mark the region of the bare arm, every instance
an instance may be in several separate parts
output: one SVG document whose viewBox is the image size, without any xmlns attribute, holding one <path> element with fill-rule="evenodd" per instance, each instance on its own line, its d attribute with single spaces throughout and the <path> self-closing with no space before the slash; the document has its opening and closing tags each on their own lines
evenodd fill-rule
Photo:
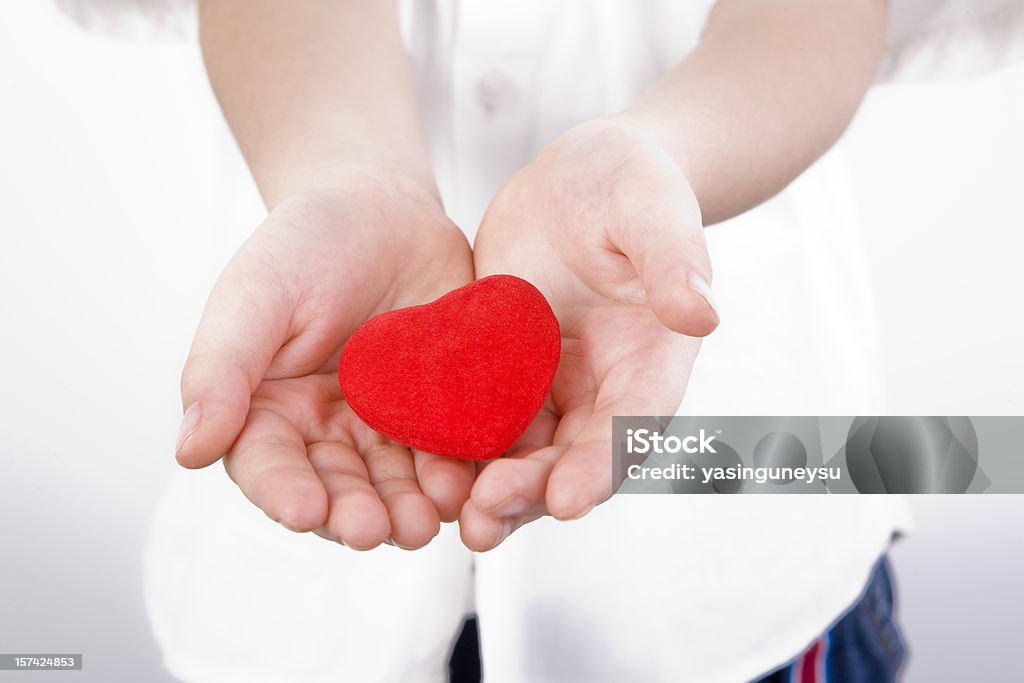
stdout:
<svg viewBox="0 0 1024 683">
<path fill-rule="evenodd" d="M 284 2 L 276 0 L 202 0 L 200 7 L 200 37 L 208 75 L 225 114 L 265 200 L 271 208 L 283 198 L 358 167 L 363 172 L 377 170 L 410 176 L 436 194 L 419 126 L 411 67 L 399 33 L 395 2 L 347 0 Z"/>
<path fill-rule="evenodd" d="M 710 297 L 711 267 L 703 226 L 740 213 L 779 191 L 829 147 L 845 128 L 869 84 L 881 54 L 886 12 L 883 0 L 719 0 L 699 47 L 624 113 L 580 124 L 555 140 L 507 184 L 491 204 L 476 239 L 476 274 L 513 273 L 535 282 L 551 301 L 563 330 L 563 359 L 548 403 L 512 452 L 481 471 L 459 519 L 465 545 L 481 552 L 501 543 L 514 529 L 546 513 L 565 520 L 582 516 L 612 493 L 608 431 L 613 415 L 672 415 L 679 408 L 702 337 L 720 322 Z"/>
<path fill-rule="evenodd" d="M 204 467 L 223 457 L 225 470 L 254 504 L 290 530 L 309 531 L 363 550 L 387 541 L 408 549 L 422 546 L 437 534 L 441 520 L 453 520 L 468 496 L 475 472 L 471 464 L 416 453 L 373 432 L 357 418 L 342 397 L 337 379 L 338 353 L 354 329 L 376 314 L 433 300 L 473 279 L 469 243 L 441 208 L 419 128 L 411 68 L 400 38 L 394 2 L 345 0 L 201 0 L 200 35 L 210 80 L 270 212 L 228 263 L 210 295 L 182 373 L 181 390 L 184 415 L 176 450 L 178 462 L 189 468 Z"/>
<path fill-rule="evenodd" d="M 887 0 L 719 0 L 712 12 L 700 44 L 677 68 L 645 94 L 624 115 L 627 119 L 635 117 L 683 170 L 698 199 L 706 225 L 717 222 L 747 210 L 781 190 L 830 147 L 846 127 L 872 81 L 882 55 L 888 12 Z"/>
</svg>

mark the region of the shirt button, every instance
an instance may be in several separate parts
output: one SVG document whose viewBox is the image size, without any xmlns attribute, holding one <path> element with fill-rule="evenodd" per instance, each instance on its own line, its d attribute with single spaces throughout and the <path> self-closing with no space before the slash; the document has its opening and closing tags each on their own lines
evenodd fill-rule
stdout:
<svg viewBox="0 0 1024 683">
<path fill-rule="evenodd" d="M 518 92 L 515 84 L 505 73 L 496 70 L 492 70 L 479 79 L 474 89 L 474 94 L 477 105 L 490 117 L 496 110 L 513 106 L 518 98 Z"/>
</svg>

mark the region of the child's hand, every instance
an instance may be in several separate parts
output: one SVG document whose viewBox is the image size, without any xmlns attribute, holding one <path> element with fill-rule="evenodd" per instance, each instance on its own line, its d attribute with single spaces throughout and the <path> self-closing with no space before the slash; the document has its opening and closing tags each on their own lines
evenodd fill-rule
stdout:
<svg viewBox="0 0 1024 683">
<path fill-rule="evenodd" d="M 225 469 L 246 495 L 271 518 L 296 531 L 314 531 L 358 549 L 372 548 L 389 538 L 402 547 L 421 547 L 438 533 L 439 519 L 454 520 L 468 495 L 475 474 L 472 464 L 411 452 L 368 429 L 347 407 L 336 380 L 339 350 L 353 330 L 370 316 L 392 309 L 427 302 L 473 279 L 470 249 L 462 233 L 446 217 L 435 195 L 394 179 L 380 183 L 353 176 L 321 190 L 281 202 L 232 259 L 210 295 L 182 376 L 182 398 L 186 411 L 177 458 L 186 467 L 205 467 L 224 455 Z"/>
<path fill-rule="evenodd" d="M 475 243 L 476 276 L 510 272 L 531 281 L 547 296 L 562 326 L 562 360 L 546 406 L 507 456 L 483 467 L 460 517 L 462 539 L 470 549 L 485 550 L 496 546 L 515 528 L 546 513 L 561 519 L 578 518 L 611 495 L 611 418 L 615 415 L 671 415 L 680 405 L 701 337 L 716 328 L 719 317 L 707 299 L 711 274 L 699 208 L 687 181 L 677 166 L 630 123 L 606 120 L 587 123 L 564 134 L 508 182 L 489 207 Z"/>
</svg>

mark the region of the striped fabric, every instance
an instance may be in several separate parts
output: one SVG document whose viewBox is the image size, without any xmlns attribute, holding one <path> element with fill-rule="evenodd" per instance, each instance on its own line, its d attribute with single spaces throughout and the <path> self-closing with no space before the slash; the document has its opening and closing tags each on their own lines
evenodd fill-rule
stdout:
<svg viewBox="0 0 1024 683">
<path fill-rule="evenodd" d="M 759 679 L 755 683 L 897 683 L 906 655 L 906 648 L 895 618 L 895 596 L 887 560 L 883 557 L 876 566 L 861 598 L 822 635 L 797 657 L 786 665 Z"/>
<path fill-rule="evenodd" d="M 790 668 L 788 683 L 824 683 L 828 680 L 826 664 L 828 655 L 829 638 L 827 634 L 813 643 L 797 660 Z"/>
</svg>

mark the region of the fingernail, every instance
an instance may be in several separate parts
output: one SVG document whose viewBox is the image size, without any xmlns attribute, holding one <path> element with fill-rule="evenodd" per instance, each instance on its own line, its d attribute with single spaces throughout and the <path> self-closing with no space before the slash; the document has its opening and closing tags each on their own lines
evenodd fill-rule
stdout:
<svg viewBox="0 0 1024 683">
<path fill-rule="evenodd" d="M 179 428 L 176 447 L 176 452 L 180 451 L 183 445 L 196 430 L 202 415 L 201 405 L 197 402 L 190 405 L 184 414 Z"/>
<path fill-rule="evenodd" d="M 417 549 L 417 548 L 402 545 L 393 539 L 390 535 L 384 542 L 388 544 L 403 550 L 409 551 Z"/>
<path fill-rule="evenodd" d="M 513 524 L 511 519 L 506 519 L 501 524 L 494 546 L 495 548 L 502 543 L 511 533 L 513 528 Z"/>
<path fill-rule="evenodd" d="M 520 516 L 526 513 L 530 504 L 523 496 L 514 495 L 507 498 L 489 512 L 495 516 L 502 517 L 507 517 Z"/>
<path fill-rule="evenodd" d="M 688 279 L 688 283 L 690 287 L 704 298 L 715 312 L 718 313 L 718 308 L 710 285 L 702 276 L 697 273 L 691 273 Z"/>
<path fill-rule="evenodd" d="M 585 508 L 573 517 L 567 519 L 567 521 L 577 520 L 587 515 L 595 506 L 593 503 Z"/>
</svg>

